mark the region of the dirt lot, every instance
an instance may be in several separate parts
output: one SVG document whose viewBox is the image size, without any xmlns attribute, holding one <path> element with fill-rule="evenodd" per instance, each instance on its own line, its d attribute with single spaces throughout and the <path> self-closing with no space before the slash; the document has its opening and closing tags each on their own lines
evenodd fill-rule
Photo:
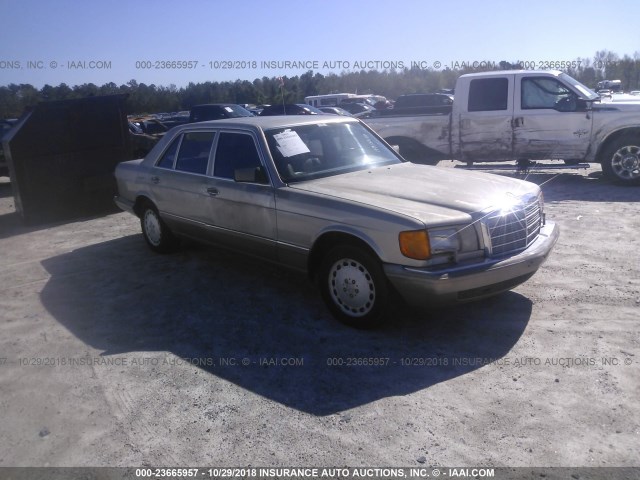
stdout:
<svg viewBox="0 0 640 480">
<path fill-rule="evenodd" d="M 399 311 L 394 324 L 374 332 L 354 331 L 331 320 L 314 288 L 303 277 L 229 253 L 190 243 L 177 254 L 162 257 L 147 250 L 136 218 L 124 213 L 49 225 L 23 226 L 15 212 L 8 179 L 0 179 L 0 413 L 0 466 L 482 466 L 640 466 L 640 277 L 639 273 L 640 189 L 617 187 L 603 182 L 598 166 L 585 172 L 537 173 L 528 178 L 544 186 L 548 218 L 561 224 L 561 237 L 550 259 L 530 281 L 506 294 L 479 303 L 433 312 Z M 363 357 L 385 365 L 361 366 Z"/>
</svg>

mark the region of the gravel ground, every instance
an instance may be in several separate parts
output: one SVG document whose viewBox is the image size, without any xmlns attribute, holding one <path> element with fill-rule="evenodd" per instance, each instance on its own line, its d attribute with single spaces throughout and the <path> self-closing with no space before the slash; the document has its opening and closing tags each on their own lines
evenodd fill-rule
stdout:
<svg viewBox="0 0 640 480">
<path fill-rule="evenodd" d="M 431 312 L 399 311 L 393 323 L 375 332 L 356 331 L 336 323 L 327 313 L 318 294 L 303 276 L 233 254 L 189 242 L 176 254 L 161 257 L 147 250 L 136 218 L 124 212 L 62 223 L 24 227 L 15 211 L 8 178 L 0 179 L 0 413 L 0 466 L 563 466 L 640 466 L 640 277 L 639 273 L 640 189 L 611 186 L 602 180 L 599 166 L 586 171 L 533 173 L 528 179 L 544 186 L 548 218 L 560 224 L 561 237 L 549 260 L 530 281 L 510 292 L 482 302 Z"/>
</svg>

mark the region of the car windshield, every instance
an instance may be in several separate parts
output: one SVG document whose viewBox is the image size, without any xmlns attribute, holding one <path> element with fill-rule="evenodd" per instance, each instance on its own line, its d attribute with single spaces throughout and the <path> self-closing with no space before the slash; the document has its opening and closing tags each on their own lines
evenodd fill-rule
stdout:
<svg viewBox="0 0 640 480">
<path fill-rule="evenodd" d="M 268 144 L 278 172 L 282 180 L 289 183 L 336 175 L 343 173 L 396 163 L 401 163 L 401 159 L 386 145 L 359 123 L 317 123 L 269 130 L 265 132 Z"/>
<path fill-rule="evenodd" d="M 584 99 L 589 100 L 595 100 L 599 98 L 599 95 L 592 90 L 565 73 L 560 74 L 560 78 L 573 87 L 582 95 Z"/>
<path fill-rule="evenodd" d="M 239 105 L 227 105 L 223 107 L 228 113 L 230 118 L 246 117 L 255 116 L 251 112 Z"/>
</svg>

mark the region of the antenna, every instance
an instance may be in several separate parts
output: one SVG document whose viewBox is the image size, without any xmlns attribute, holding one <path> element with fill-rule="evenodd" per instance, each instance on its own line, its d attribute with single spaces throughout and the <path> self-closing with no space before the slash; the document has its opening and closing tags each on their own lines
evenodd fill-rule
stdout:
<svg viewBox="0 0 640 480">
<path fill-rule="evenodd" d="M 283 108 L 283 114 L 287 115 L 286 114 L 286 109 L 284 95 L 284 80 L 282 76 L 281 76 L 279 77 L 278 77 L 280 89 L 281 91 L 282 100 Z"/>
</svg>

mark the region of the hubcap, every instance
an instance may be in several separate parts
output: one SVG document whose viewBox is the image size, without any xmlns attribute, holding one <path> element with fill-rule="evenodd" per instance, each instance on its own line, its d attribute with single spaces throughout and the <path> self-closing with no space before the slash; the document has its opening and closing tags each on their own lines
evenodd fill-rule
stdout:
<svg viewBox="0 0 640 480">
<path fill-rule="evenodd" d="M 146 236 L 149 241 L 152 245 L 156 246 L 160 245 L 161 239 L 161 228 L 159 219 L 153 210 L 146 210 L 144 214 L 144 221 Z"/>
<path fill-rule="evenodd" d="M 334 302 L 347 314 L 354 317 L 360 317 L 365 315 L 371 311 L 375 302 L 375 288 L 372 277 L 365 267 L 355 260 L 346 258 L 338 261 L 331 267 L 329 275 L 329 289 Z"/>
<path fill-rule="evenodd" d="M 626 146 L 617 150 L 612 159 L 611 165 L 615 174 L 620 178 L 626 180 L 634 180 L 640 178 L 640 146 Z"/>
</svg>

